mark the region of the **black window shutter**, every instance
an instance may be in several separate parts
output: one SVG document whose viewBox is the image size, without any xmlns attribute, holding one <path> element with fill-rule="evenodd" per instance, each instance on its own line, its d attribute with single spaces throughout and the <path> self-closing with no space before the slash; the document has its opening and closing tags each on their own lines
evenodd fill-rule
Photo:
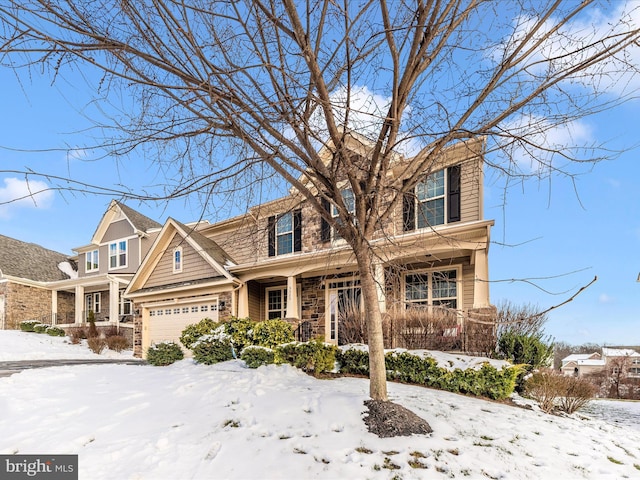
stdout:
<svg viewBox="0 0 640 480">
<path fill-rule="evenodd" d="M 293 212 L 293 240 L 294 252 L 300 252 L 302 249 L 302 213 L 301 209 L 298 209 Z"/>
<path fill-rule="evenodd" d="M 329 242 L 331 239 L 331 228 L 329 223 L 321 216 L 321 242 Z M 323 208 L 325 212 L 330 212 L 330 204 L 328 200 L 324 198 L 321 198 L 321 203 Z"/>
<path fill-rule="evenodd" d="M 270 216 L 268 219 L 268 256 L 275 256 L 275 216 Z"/>
<path fill-rule="evenodd" d="M 461 165 L 455 165 L 447 169 L 448 185 L 447 208 L 448 206 L 448 223 L 460 221 L 461 217 Z"/>
<path fill-rule="evenodd" d="M 403 231 L 410 231 L 415 230 L 415 194 L 413 189 L 403 194 Z M 406 184 L 406 180 L 404 183 Z"/>
</svg>

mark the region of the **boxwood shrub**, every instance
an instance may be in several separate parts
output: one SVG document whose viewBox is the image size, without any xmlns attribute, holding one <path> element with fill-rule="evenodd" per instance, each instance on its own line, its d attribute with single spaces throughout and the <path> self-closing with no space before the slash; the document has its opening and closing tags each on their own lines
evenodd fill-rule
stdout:
<svg viewBox="0 0 640 480">
<path fill-rule="evenodd" d="M 47 328 L 49 328 L 49 325 L 47 324 L 38 323 L 34 325 L 34 330 L 32 330 L 36 333 L 45 333 Z"/>
<path fill-rule="evenodd" d="M 468 394 L 485 397 L 497 400 L 509 397 L 514 391 L 517 376 L 521 370 L 521 366 L 511 366 L 498 369 L 487 363 L 478 370 L 472 369 L 455 369 L 453 372 L 438 366 L 434 358 L 414 355 L 408 352 L 399 352 L 393 351 L 385 354 L 385 363 L 387 371 L 387 379 L 411 383 L 458 393 Z M 338 357 L 341 372 L 345 373 L 369 375 L 368 351 L 356 349 L 347 349 L 340 351 Z"/>
<path fill-rule="evenodd" d="M 240 357 L 246 364 L 250 368 L 258 368 L 259 366 L 271 364 L 275 363 L 275 353 L 273 349 L 265 347 L 253 345 L 249 345 L 243 349 Z"/>
<path fill-rule="evenodd" d="M 20 327 L 21 331 L 28 332 L 34 332 L 34 329 L 35 325 L 40 324 L 40 321 L 36 320 L 26 320 L 20 322 Z"/>
<path fill-rule="evenodd" d="M 279 363 L 288 363 L 307 372 L 317 374 L 333 370 L 335 366 L 337 347 L 318 340 L 312 340 L 308 342 L 292 342 L 280 345 L 276 347 L 276 361 Z"/>
<path fill-rule="evenodd" d="M 201 337 L 204 335 L 210 334 L 221 324 L 209 318 L 205 318 L 195 324 L 190 324 L 183 330 L 179 339 L 183 346 L 188 349 L 192 349 L 193 344 Z"/>
<path fill-rule="evenodd" d="M 50 326 L 45 330 L 48 335 L 53 336 L 58 336 L 62 337 L 66 336 L 65 330 L 59 327 L 54 326 Z"/>
<path fill-rule="evenodd" d="M 253 344 L 271 348 L 294 341 L 293 329 L 291 325 L 285 321 L 278 319 L 262 321 L 254 325 L 252 334 Z"/>
<path fill-rule="evenodd" d="M 198 363 L 209 365 L 230 360 L 236 357 L 236 352 L 232 345 L 231 336 L 226 333 L 224 323 L 216 328 L 212 334 L 202 336 L 192 345 L 192 349 L 194 360 Z"/>
<path fill-rule="evenodd" d="M 149 346 L 147 353 L 147 362 L 152 365 L 157 366 L 166 366 L 184 358 L 184 354 L 180 346 L 174 342 L 163 342 Z"/>
<path fill-rule="evenodd" d="M 253 344 L 252 337 L 254 328 L 257 324 L 249 318 L 240 318 L 233 317 L 228 321 L 223 323 L 225 329 L 225 333 L 229 335 L 236 351 L 239 352 L 246 346 Z"/>
</svg>

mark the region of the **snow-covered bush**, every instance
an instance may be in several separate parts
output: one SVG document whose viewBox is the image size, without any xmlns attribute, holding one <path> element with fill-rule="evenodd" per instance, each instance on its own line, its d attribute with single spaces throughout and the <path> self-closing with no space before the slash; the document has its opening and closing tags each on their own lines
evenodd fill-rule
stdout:
<svg viewBox="0 0 640 480">
<path fill-rule="evenodd" d="M 275 361 L 275 351 L 266 347 L 251 345 L 243 349 L 240 357 L 246 364 L 250 368 L 257 368 L 262 365 L 273 364 Z"/>
<path fill-rule="evenodd" d="M 225 333 L 229 335 L 236 351 L 239 352 L 246 346 L 253 344 L 252 335 L 253 337 L 253 329 L 257 324 L 249 318 L 240 318 L 232 317 L 230 320 L 223 323 L 225 329 Z"/>
<path fill-rule="evenodd" d="M 232 337 L 225 332 L 225 325 L 221 324 L 210 334 L 201 336 L 192 346 L 193 355 L 196 362 L 209 365 L 233 359 L 237 355 L 232 344 Z"/>
<path fill-rule="evenodd" d="M 293 329 L 291 325 L 285 321 L 278 319 L 274 319 L 257 323 L 253 328 L 252 337 L 254 344 L 270 348 L 274 348 L 278 345 L 285 344 L 294 341 Z"/>
<path fill-rule="evenodd" d="M 176 343 L 167 341 L 151 345 L 147 352 L 147 362 L 152 365 L 157 366 L 166 366 L 184 358 L 184 354 L 180 346 Z"/>
<path fill-rule="evenodd" d="M 333 370 L 335 366 L 337 347 L 318 340 L 313 340 L 308 342 L 292 342 L 280 345 L 276 347 L 276 357 L 278 362 L 286 362 L 306 372 L 317 374 Z"/>
<path fill-rule="evenodd" d="M 47 324 L 38 323 L 34 325 L 34 330 L 32 330 L 36 333 L 45 333 L 47 328 L 49 328 L 49 325 Z"/>
<path fill-rule="evenodd" d="M 205 318 L 198 322 L 199 323 L 189 325 L 183 330 L 179 340 L 187 349 L 192 349 L 193 344 L 201 337 L 204 335 L 210 334 L 221 324 L 209 318 Z"/>
<path fill-rule="evenodd" d="M 28 332 L 34 332 L 34 326 L 40 324 L 40 321 L 36 320 L 26 320 L 19 323 L 21 331 Z"/>
<path fill-rule="evenodd" d="M 53 336 L 59 336 L 63 337 L 66 336 L 65 330 L 59 327 L 54 326 L 50 326 L 45 330 L 48 335 Z"/>
</svg>

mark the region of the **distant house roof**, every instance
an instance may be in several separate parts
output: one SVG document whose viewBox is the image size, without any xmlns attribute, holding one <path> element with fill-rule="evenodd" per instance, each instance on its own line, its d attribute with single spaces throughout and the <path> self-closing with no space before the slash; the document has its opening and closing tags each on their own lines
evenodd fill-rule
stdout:
<svg viewBox="0 0 640 480">
<path fill-rule="evenodd" d="M 572 354 L 562 359 L 562 364 L 564 365 L 570 362 L 574 362 L 582 364 L 585 364 L 581 362 L 589 360 L 596 360 L 600 361 L 601 357 L 599 353 L 595 352 L 590 354 Z"/>
<path fill-rule="evenodd" d="M 154 228 L 160 228 L 163 226 L 161 224 L 140 213 L 136 211 L 124 204 L 115 200 L 113 201 L 117 204 L 125 216 L 128 218 L 135 228 L 141 231 L 146 232 Z"/>
<path fill-rule="evenodd" d="M 8 276 L 42 282 L 64 280 L 71 278 L 66 272 L 70 272 L 70 268 L 63 266 L 61 269 L 60 264 L 70 264 L 71 262 L 68 256 L 45 248 L 35 244 L 26 242 L 0 235 L 0 270 L 1 276 Z"/>
<path fill-rule="evenodd" d="M 602 347 L 603 357 L 627 357 L 625 356 L 634 357 L 640 357 L 640 353 L 639 353 L 632 349 L 618 349 L 614 348 Z"/>
</svg>

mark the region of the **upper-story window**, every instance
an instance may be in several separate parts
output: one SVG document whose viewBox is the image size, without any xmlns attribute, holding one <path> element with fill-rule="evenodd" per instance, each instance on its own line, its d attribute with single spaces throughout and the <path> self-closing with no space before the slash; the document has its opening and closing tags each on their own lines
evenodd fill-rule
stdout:
<svg viewBox="0 0 640 480">
<path fill-rule="evenodd" d="M 99 270 L 99 250 L 94 250 L 92 251 L 86 252 L 85 257 L 86 255 L 86 259 L 85 270 L 87 272 L 91 272 Z"/>
<path fill-rule="evenodd" d="M 403 230 L 408 231 L 460 221 L 461 184 L 460 171 L 460 164 L 430 174 L 417 183 L 413 191 L 406 193 L 403 202 Z"/>
<path fill-rule="evenodd" d="M 285 255 L 302 250 L 302 228 L 301 209 L 274 216 L 268 218 L 268 256 Z"/>
<path fill-rule="evenodd" d="M 183 266 L 183 250 L 181 246 L 177 247 L 173 250 L 173 273 L 178 273 L 182 272 Z"/>
<path fill-rule="evenodd" d="M 350 214 L 355 214 L 355 197 L 352 189 L 348 188 L 341 190 L 342 198 L 346 208 Z M 339 216 L 338 208 L 332 204 L 331 207 L 331 216 L 335 219 L 336 223 L 341 224 L 341 220 Z M 331 233 L 332 240 L 338 240 L 342 239 L 342 238 L 338 231 L 333 227 Z"/>
<path fill-rule="evenodd" d="M 109 265 L 111 269 L 116 268 L 127 267 L 127 241 L 123 240 L 109 244 Z"/>
</svg>

